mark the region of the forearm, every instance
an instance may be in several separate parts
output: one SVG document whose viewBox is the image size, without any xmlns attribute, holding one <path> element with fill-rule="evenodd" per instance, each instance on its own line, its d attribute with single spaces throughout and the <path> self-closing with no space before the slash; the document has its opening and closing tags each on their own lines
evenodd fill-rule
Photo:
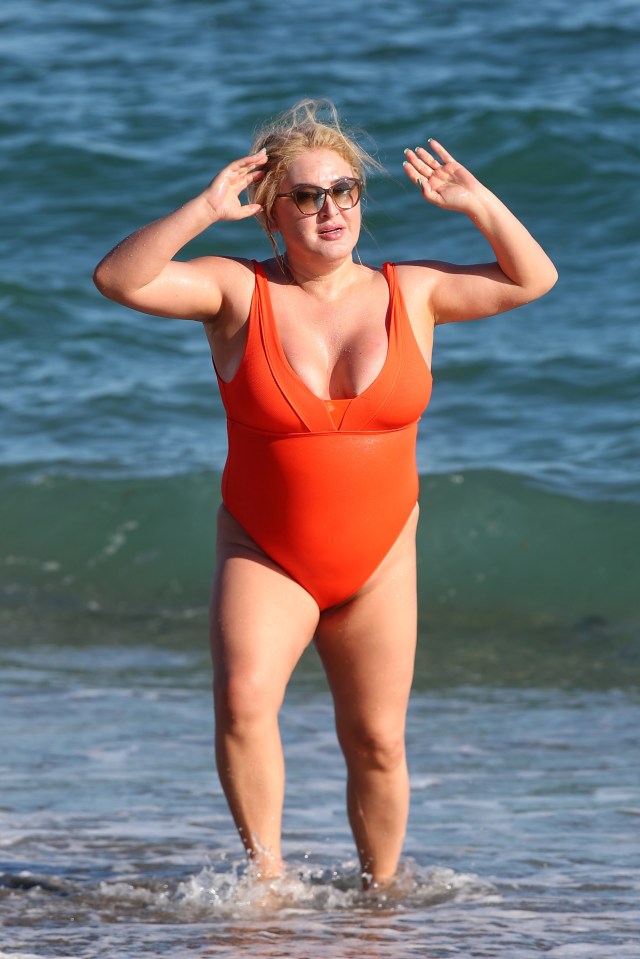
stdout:
<svg viewBox="0 0 640 959">
<path fill-rule="evenodd" d="M 158 277 L 166 266 L 184 246 L 216 221 L 217 217 L 204 195 L 199 195 L 171 213 L 139 229 L 127 237 L 105 256 L 95 269 L 94 279 L 99 289 L 107 296 L 140 290 Z"/>
<path fill-rule="evenodd" d="M 546 293 L 555 284 L 557 273 L 553 263 L 524 226 L 496 196 L 451 156 L 445 148 L 435 140 L 429 140 L 431 151 L 421 147 L 405 151 L 404 171 L 419 188 L 425 200 L 440 208 L 465 214 L 485 237 L 492 248 L 498 264 L 479 264 L 474 267 L 456 269 L 447 277 L 447 271 L 439 272 L 438 283 L 429 291 L 433 309 L 440 322 L 491 315 L 524 304 Z"/>
<path fill-rule="evenodd" d="M 467 213 L 469 218 L 488 241 L 495 255 L 498 265 L 507 278 L 515 285 L 529 292 L 533 298 L 549 289 L 557 278 L 557 272 L 551 260 L 526 228 L 501 200 L 485 187 L 481 187 L 476 193 L 473 206 Z"/>
</svg>

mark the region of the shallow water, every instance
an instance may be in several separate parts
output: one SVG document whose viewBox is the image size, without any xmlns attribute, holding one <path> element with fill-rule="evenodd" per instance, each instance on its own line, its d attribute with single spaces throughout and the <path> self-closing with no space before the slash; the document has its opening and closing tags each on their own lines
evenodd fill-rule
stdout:
<svg viewBox="0 0 640 959">
<path fill-rule="evenodd" d="M 640 788 L 637 765 L 640 702 L 636 690 L 600 689 L 430 687 L 430 675 L 419 670 L 409 716 L 408 740 L 414 794 L 405 857 L 397 888 L 362 894 L 344 809 L 342 760 L 334 737 L 331 705 L 313 652 L 308 655 L 290 690 L 281 716 L 288 774 L 284 843 L 289 872 L 285 879 L 269 884 L 257 881 L 247 870 L 214 774 L 208 662 L 199 648 L 170 649 L 131 642 L 102 646 L 31 646 L 1 656 L 3 723 L 0 888 L 3 954 L 61 957 L 215 954 L 232 957 L 245 950 L 259 956 L 448 956 L 632 956 L 640 929 L 638 904 Z"/>
</svg>

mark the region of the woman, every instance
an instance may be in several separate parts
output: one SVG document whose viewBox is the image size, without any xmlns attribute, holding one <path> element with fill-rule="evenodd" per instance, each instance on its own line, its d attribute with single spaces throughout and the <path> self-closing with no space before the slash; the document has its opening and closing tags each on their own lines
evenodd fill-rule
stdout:
<svg viewBox="0 0 640 959">
<path fill-rule="evenodd" d="M 207 335 L 228 419 L 229 445 L 218 524 L 217 559 L 210 614 L 216 726 L 216 755 L 220 778 L 243 844 L 262 878 L 277 876 L 282 868 L 280 837 L 285 772 L 277 717 L 291 673 L 307 645 L 314 639 L 334 698 L 337 734 L 346 760 L 348 813 L 366 885 L 389 883 L 396 872 L 407 821 L 410 794 L 403 737 L 416 643 L 415 531 L 418 517 L 415 448 L 417 422 L 430 397 L 433 335 L 436 325 L 504 312 L 544 295 L 557 280 L 554 265 L 516 217 L 438 143 L 405 152 L 404 169 L 422 201 L 465 214 L 489 242 L 496 260 L 471 267 L 420 259 L 379 268 L 361 264 L 356 249 L 361 223 L 360 198 L 367 168 L 377 165 L 341 128 L 332 104 L 304 101 L 257 135 L 252 154 L 226 166 L 202 193 L 177 210 L 126 237 L 95 269 L 95 282 L 103 294 L 144 313 L 200 321 Z M 213 255 L 179 263 L 173 257 L 191 240 L 213 224 L 257 216 L 274 246 L 275 256 L 262 263 Z"/>
</svg>

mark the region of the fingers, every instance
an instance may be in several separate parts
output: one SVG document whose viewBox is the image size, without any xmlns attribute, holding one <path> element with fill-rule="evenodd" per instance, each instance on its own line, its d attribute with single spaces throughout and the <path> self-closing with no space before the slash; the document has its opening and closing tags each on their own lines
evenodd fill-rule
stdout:
<svg viewBox="0 0 640 959">
<path fill-rule="evenodd" d="M 421 191 L 423 197 L 431 202 L 441 205 L 445 204 L 443 189 L 450 187 L 460 166 L 449 152 L 437 141 L 431 138 L 427 141 L 429 149 L 419 146 L 412 150 L 408 149 L 404 151 L 405 155 L 404 168 L 408 177 Z"/>
<path fill-rule="evenodd" d="M 404 151 L 406 158 L 403 165 L 406 174 L 413 183 L 422 189 L 424 194 L 430 193 L 429 179 L 440 167 L 440 163 L 432 156 L 423 147 L 419 147 L 414 150 L 408 149 Z"/>
<path fill-rule="evenodd" d="M 256 154 L 246 157 L 239 161 L 242 166 L 242 169 L 249 172 L 254 172 L 268 162 L 268 156 L 265 149 L 263 148 Z"/>
<path fill-rule="evenodd" d="M 265 149 L 263 147 L 258 153 L 241 158 L 233 162 L 230 166 L 238 169 L 255 166 L 256 163 L 263 164 L 267 161 L 268 157 Z"/>
<path fill-rule="evenodd" d="M 261 169 L 267 161 L 268 157 L 265 150 L 261 150 L 256 154 L 248 156 L 235 160 L 222 170 L 220 172 L 215 179 L 219 179 L 225 183 L 240 182 L 248 184 L 255 181 L 256 175 L 263 176 L 265 172 Z"/>
<path fill-rule="evenodd" d="M 268 158 L 266 151 L 262 150 L 257 154 L 243 158 L 240 162 L 240 167 L 237 171 L 242 189 L 244 189 L 264 178 L 266 171 L 260 168 L 267 162 Z"/>
<path fill-rule="evenodd" d="M 407 158 L 412 163 L 415 157 L 420 163 L 425 164 L 427 169 L 421 169 L 424 174 L 438 169 L 442 166 L 455 161 L 453 156 L 437 141 L 430 137 L 428 144 L 433 153 L 421 146 L 417 147 L 413 150 L 408 149 L 404 151 Z M 421 170 L 418 164 L 417 169 Z M 438 156 L 433 156 L 434 152 Z"/>
<path fill-rule="evenodd" d="M 243 219 L 251 217 L 256 215 L 260 213 L 263 209 L 262 205 L 255 203 L 242 205 L 238 215 L 238 219 Z"/>
<path fill-rule="evenodd" d="M 440 164 L 436 158 L 423 147 L 416 147 L 415 150 L 411 151 L 420 163 L 427 167 L 427 170 L 422 172 L 432 172 L 440 167 Z"/>
<path fill-rule="evenodd" d="M 409 157 L 409 153 L 405 151 L 407 158 L 403 163 L 403 168 L 409 179 L 417 186 L 421 186 L 422 181 L 420 175 L 420 173 L 416 167 L 415 163 Z"/>
<path fill-rule="evenodd" d="M 268 160 L 267 153 L 263 149 L 258 153 L 240 158 L 227 165 L 216 175 L 204 192 L 204 196 L 218 219 L 231 221 L 250 217 L 262 212 L 262 205 L 254 202 L 242 204 L 241 193 L 264 178 L 265 174 L 264 167 Z"/>
<path fill-rule="evenodd" d="M 432 138 L 431 137 L 428 141 L 430 148 L 435 151 L 444 163 L 455 161 L 453 157 L 439 142 Z"/>
</svg>

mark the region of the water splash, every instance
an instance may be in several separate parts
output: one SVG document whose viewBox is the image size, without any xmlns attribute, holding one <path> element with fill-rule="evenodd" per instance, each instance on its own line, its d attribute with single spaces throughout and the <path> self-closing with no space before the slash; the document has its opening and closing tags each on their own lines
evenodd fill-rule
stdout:
<svg viewBox="0 0 640 959">
<path fill-rule="evenodd" d="M 355 862 L 347 862 L 336 868 L 313 869 L 289 867 L 284 875 L 276 879 L 263 880 L 252 867 L 241 864 L 224 868 L 207 867 L 174 885 L 164 882 L 101 882 L 97 892 L 108 912 L 141 907 L 154 913 L 157 921 L 163 916 L 174 921 L 198 922 L 213 918 L 230 920 L 293 916 L 302 913 L 327 913 L 395 911 L 400 912 L 432 908 L 448 902 L 499 902 L 500 898 L 491 884 L 475 875 L 462 873 L 440 866 L 425 868 L 410 861 L 404 863 L 394 885 L 362 891 L 359 871 Z"/>
</svg>

